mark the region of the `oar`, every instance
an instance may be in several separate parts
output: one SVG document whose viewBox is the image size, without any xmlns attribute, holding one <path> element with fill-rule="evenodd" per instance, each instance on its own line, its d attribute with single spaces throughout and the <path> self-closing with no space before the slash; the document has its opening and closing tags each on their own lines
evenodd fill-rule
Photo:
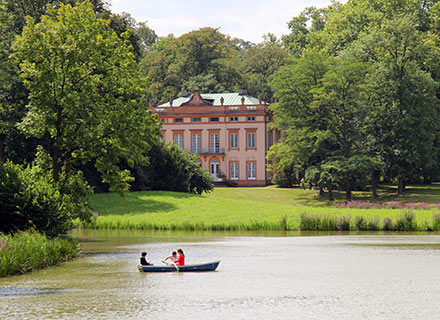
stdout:
<svg viewBox="0 0 440 320">
<path fill-rule="evenodd" d="M 179 272 L 179 268 L 173 261 L 172 265 L 173 264 L 177 271 L 178 272 Z"/>
</svg>

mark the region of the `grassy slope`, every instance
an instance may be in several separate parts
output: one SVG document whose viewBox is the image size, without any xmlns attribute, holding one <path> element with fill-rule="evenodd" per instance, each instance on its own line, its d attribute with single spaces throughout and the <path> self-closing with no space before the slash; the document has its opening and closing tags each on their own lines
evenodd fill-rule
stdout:
<svg viewBox="0 0 440 320">
<path fill-rule="evenodd" d="M 218 188 L 212 193 L 200 196 L 171 192 L 133 192 L 121 197 L 116 194 L 97 194 L 92 197 L 91 204 L 100 215 L 96 221 L 99 228 L 180 229 L 240 229 L 244 230 L 279 229 L 281 220 L 286 216 L 289 229 L 297 229 L 300 221 L 300 213 L 306 213 L 316 215 L 334 215 L 341 216 L 345 215 L 371 217 L 377 216 L 382 219 L 386 217 L 394 219 L 402 214 L 402 210 L 394 209 L 341 209 L 332 207 L 325 197 L 318 197 L 316 191 L 293 189 L 270 188 Z M 379 202 L 390 201 L 435 203 L 440 202 L 440 184 L 428 187 L 410 188 L 404 196 L 397 197 L 391 188 L 384 188 L 380 190 Z M 417 223 L 421 226 L 432 219 L 433 210 L 414 210 L 417 215 Z M 356 200 L 371 201 L 369 193 L 355 193 Z M 336 199 L 343 199 L 343 193 L 336 193 Z"/>
</svg>

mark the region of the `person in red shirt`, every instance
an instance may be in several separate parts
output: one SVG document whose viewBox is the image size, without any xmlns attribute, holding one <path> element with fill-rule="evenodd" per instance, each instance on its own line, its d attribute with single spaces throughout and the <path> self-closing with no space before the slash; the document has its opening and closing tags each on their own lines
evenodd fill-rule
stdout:
<svg viewBox="0 0 440 320">
<path fill-rule="evenodd" d="M 178 249 L 177 251 L 179 255 L 177 259 L 174 263 L 179 266 L 184 266 L 185 264 L 185 256 L 182 250 L 183 249 Z"/>
</svg>

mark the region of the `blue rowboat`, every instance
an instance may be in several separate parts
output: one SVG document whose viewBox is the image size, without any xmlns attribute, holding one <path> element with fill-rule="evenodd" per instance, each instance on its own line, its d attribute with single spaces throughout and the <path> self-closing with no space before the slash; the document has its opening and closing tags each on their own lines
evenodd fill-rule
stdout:
<svg viewBox="0 0 440 320">
<path fill-rule="evenodd" d="M 199 264 L 190 264 L 182 266 L 168 265 L 161 266 L 151 265 L 147 265 L 145 266 L 139 265 L 138 268 L 140 272 L 198 272 L 215 271 L 221 261 L 215 261 L 207 263 Z"/>
</svg>

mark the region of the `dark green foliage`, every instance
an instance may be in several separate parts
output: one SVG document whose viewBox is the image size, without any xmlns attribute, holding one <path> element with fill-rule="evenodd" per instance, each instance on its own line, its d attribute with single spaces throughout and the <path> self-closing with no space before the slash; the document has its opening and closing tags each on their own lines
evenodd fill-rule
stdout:
<svg viewBox="0 0 440 320">
<path fill-rule="evenodd" d="M 199 194 L 213 190 L 213 182 L 212 178 L 207 171 L 201 168 L 197 157 L 185 151 L 173 144 L 160 141 L 154 145 L 147 155 L 150 158 L 148 166 L 136 166 L 133 172 L 135 180 L 132 184 L 132 191 L 151 190 L 160 190 L 186 192 Z"/>
<path fill-rule="evenodd" d="M 10 162 L 0 163 L 0 201 L 1 205 L 0 210 L 0 232 L 12 232 L 20 230 L 33 229 L 46 234 L 50 238 L 66 234 L 72 226 L 71 219 L 79 216 L 79 211 L 80 204 L 74 194 L 73 190 L 71 190 L 73 195 L 63 195 L 53 182 L 50 173 L 44 171 L 37 166 L 29 167 L 25 169 Z M 87 212 L 83 212 L 84 218 Z"/>
</svg>

